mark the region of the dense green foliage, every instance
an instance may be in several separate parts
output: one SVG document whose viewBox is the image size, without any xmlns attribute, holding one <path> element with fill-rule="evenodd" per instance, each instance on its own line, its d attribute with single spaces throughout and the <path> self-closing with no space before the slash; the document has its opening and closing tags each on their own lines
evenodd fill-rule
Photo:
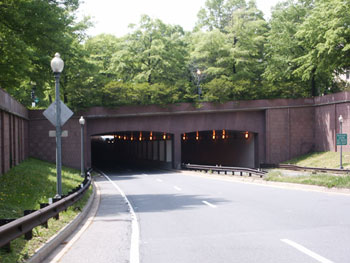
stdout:
<svg viewBox="0 0 350 263">
<path fill-rule="evenodd" d="M 93 106 L 106 106 L 110 107 L 131 104 L 164 104 L 182 102 L 195 102 L 200 98 L 197 94 L 199 85 L 202 91 L 201 100 L 206 101 L 224 102 L 229 100 L 275 98 L 291 98 L 315 96 L 339 91 L 347 88 L 346 83 L 341 82 L 337 77 L 350 67 L 350 0 L 289 0 L 283 1 L 274 7 L 271 19 L 266 21 L 254 1 L 240 0 L 207 0 L 199 12 L 197 24 L 192 32 L 185 32 L 179 25 L 168 25 L 157 19 L 153 19 L 146 15 L 142 16 L 138 25 L 131 25 L 132 32 L 122 37 L 102 34 L 94 37 L 87 37 L 84 32 L 90 25 L 89 19 L 77 22 L 75 15 L 79 5 L 79 0 L 1 0 L 0 5 L 0 87 L 6 90 L 28 107 L 31 103 L 30 93 L 35 85 L 35 95 L 40 99 L 39 106 L 46 107 L 54 95 L 53 79 L 49 63 L 55 52 L 60 52 L 66 65 L 61 78 L 62 100 L 75 110 Z M 198 68 L 202 74 L 197 75 Z"/>
</svg>

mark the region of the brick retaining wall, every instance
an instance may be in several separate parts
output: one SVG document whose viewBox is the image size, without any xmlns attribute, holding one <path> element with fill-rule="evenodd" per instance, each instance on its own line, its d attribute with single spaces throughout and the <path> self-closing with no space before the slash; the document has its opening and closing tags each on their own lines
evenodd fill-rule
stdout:
<svg viewBox="0 0 350 263">
<path fill-rule="evenodd" d="M 0 175 L 8 171 L 12 167 L 18 164 L 24 160 L 29 156 L 28 139 L 28 110 L 15 100 L 7 93 L 0 89 Z"/>
</svg>

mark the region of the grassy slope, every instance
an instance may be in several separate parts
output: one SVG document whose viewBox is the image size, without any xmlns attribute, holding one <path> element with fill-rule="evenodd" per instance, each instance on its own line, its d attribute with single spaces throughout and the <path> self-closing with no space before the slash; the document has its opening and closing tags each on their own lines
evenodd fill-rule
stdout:
<svg viewBox="0 0 350 263">
<path fill-rule="evenodd" d="M 314 152 L 316 153 L 312 153 L 295 158 L 284 163 L 296 164 L 294 165 L 296 165 L 308 167 L 331 168 L 339 168 L 340 166 L 340 153 L 338 152 Z M 343 153 L 342 160 L 343 167 L 346 169 L 350 169 L 350 152 L 345 152 L 347 153 Z"/>
<path fill-rule="evenodd" d="M 268 174 L 264 180 L 272 181 L 285 182 L 306 184 L 323 186 L 331 188 L 331 187 L 344 188 L 350 188 L 350 175 L 336 175 L 320 173 L 313 174 L 305 173 L 300 173 L 300 176 L 289 176 L 284 173 L 283 170 L 273 169 Z M 284 163 L 294 164 L 300 166 L 310 167 L 333 168 L 339 168 L 340 160 L 339 153 L 335 152 L 317 152 L 298 157 L 288 161 Z M 343 165 L 346 170 L 350 168 L 350 153 L 343 153 Z"/>
<path fill-rule="evenodd" d="M 23 216 L 23 210 L 30 209 L 39 209 L 40 203 L 47 203 L 49 197 L 53 197 L 56 193 L 56 165 L 34 159 L 28 159 L 5 174 L 0 177 L 0 218 L 17 218 Z M 23 237 L 17 239 L 11 243 L 12 252 L 8 253 L 0 252 L 0 262 L 6 263 L 19 262 L 23 262 L 32 255 L 37 248 L 38 248 L 76 216 L 86 202 L 91 191 L 91 188 L 88 195 L 85 195 L 83 199 L 67 210 L 67 212 L 60 213 L 60 220 L 57 221 L 53 219 L 49 219 L 49 229 L 39 226 L 33 230 L 33 239 L 29 241 L 25 241 Z M 79 171 L 63 167 L 62 172 L 62 188 L 64 194 L 79 185 L 82 181 Z"/>
</svg>

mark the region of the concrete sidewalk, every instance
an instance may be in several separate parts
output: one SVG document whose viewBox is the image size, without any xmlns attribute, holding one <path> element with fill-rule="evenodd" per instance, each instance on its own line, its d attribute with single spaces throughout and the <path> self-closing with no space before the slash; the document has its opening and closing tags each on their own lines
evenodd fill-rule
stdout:
<svg viewBox="0 0 350 263">
<path fill-rule="evenodd" d="M 43 262 L 47 263 L 60 262 L 66 263 L 87 262 L 124 262 L 129 262 L 130 239 L 131 233 L 131 217 L 124 199 L 111 183 L 107 181 L 104 177 L 99 176 L 95 178 L 95 184 L 97 187 L 97 191 L 95 199 L 91 209 L 88 215 L 77 230 L 66 240 Z"/>
</svg>

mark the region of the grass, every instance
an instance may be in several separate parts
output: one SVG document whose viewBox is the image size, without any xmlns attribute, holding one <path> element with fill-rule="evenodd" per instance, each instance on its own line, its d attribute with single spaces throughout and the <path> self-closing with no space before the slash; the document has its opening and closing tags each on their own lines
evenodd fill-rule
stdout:
<svg viewBox="0 0 350 263">
<path fill-rule="evenodd" d="M 299 175 L 290 175 L 281 169 L 272 169 L 264 179 L 268 181 L 273 181 L 295 183 L 323 186 L 330 188 L 334 187 L 339 188 L 350 188 L 350 176 L 348 175 L 319 173 L 313 174 L 301 172 Z M 329 168 L 339 168 L 340 160 L 339 153 L 335 152 L 315 152 L 295 158 L 284 163 L 294 164 L 300 166 L 308 167 Z M 346 170 L 350 168 L 350 153 L 343 153 L 343 166 Z"/>
<path fill-rule="evenodd" d="M 337 188 L 350 188 L 350 175 L 343 175 L 317 174 L 307 175 L 293 176 L 289 176 L 283 175 L 282 171 L 275 169 L 269 172 L 264 180 L 271 181 L 294 183 L 323 186 L 330 188 L 336 187 Z"/>
<path fill-rule="evenodd" d="M 23 216 L 23 211 L 27 209 L 40 209 L 40 203 L 47 203 L 49 198 L 56 194 L 56 166 L 53 164 L 30 158 L 0 177 L 0 218 L 17 218 Z M 77 216 L 87 201 L 92 191 L 91 187 L 81 200 L 72 206 L 65 212 L 60 213 L 60 220 L 50 219 L 48 222 L 48 229 L 40 226 L 33 229 L 33 240 L 27 241 L 22 237 L 18 238 L 11 243 L 11 254 L 0 250 L 0 262 L 5 263 L 24 262 L 33 255 L 35 251 L 50 238 Z M 65 194 L 72 189 L 79 185 L 83 180 L 80 176 L 80 172 L 76 170 L 63 167 L 62 172 L 62 192 Z"/>
<path fill-rule="evenodd" d="M 316 152 L 298 157 L 285 162 L 284 163 L 294 164 L 300 166 L 310 167 L 327 168 L 339 168 L 340 164 L 340 156 L 339 152 Z M 343 151 L 342 161 L 343 167 L 346 169 L 350 169 L 350 153 L 346 152 L 344 153 Z"/>
</svg>

